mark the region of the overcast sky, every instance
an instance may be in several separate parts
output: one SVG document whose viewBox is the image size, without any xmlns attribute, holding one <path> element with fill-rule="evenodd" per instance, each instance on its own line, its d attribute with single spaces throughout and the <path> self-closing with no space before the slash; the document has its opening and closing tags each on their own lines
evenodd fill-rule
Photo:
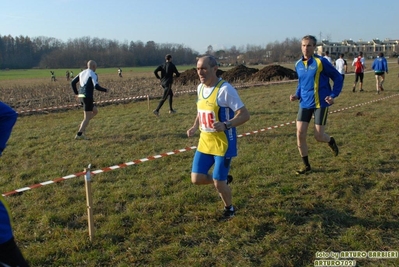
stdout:
<svg viewBox="0 0 399 267">
<path fill-rule="evenodd" d="M 340 0 L 331 1 L 263 0 L 223 0 L 215 1 L 205 0 L 199 1 L 179 0 L 175 1 L 149 0 L 46 0 L 10 0 L 2 2 L 0 10 L 0 35 L 4 35 L 36 37 L 41 36 L 57 38 L 65 42 L 71 39 L 87 36 L 127 42 L 134 41 L 181 44 L 203 54 L 210 44 L 216 50 L 233 47 L 244 48 L 248 45 L 264 46 L 275 41 L 281 42 L 288 38 L 300 38 L 307 34 L 315 35 L 319 39 L 328 39 L 332 41 L 340 41 L 348 39 L 369 41 L 374 38 L 385 39 L 399 39 L 398 17 L 399 13 L 399 0 L 389 0 L 380 2 L 373 0 L 354 1 Z"/>
</svg>

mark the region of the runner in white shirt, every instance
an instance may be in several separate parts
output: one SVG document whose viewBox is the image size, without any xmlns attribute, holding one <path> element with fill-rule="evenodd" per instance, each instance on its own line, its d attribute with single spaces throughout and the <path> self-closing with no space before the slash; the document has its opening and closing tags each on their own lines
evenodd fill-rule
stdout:
<svg viewBox="0 0 399 267">
<path fill-rule="evenodd" d="M 343 58 L 344 56 L 344 54 L 340 54 L 339 57 L 340 58 L 336 60 L 335 65 L 336 68 L 338 72 L 342 75 L 343 79 L 345 78 L 345 74 L 347 71 L 347 63 L 345 59 Z"/>
<path fill-rule="evenodd" d="M 327 59 L 332 65 L 333 63 L 331 57 L 329 55 L 329 51 L 327 51 L 326 50 L 325 55 L 323 58 Z"/>
</svg>

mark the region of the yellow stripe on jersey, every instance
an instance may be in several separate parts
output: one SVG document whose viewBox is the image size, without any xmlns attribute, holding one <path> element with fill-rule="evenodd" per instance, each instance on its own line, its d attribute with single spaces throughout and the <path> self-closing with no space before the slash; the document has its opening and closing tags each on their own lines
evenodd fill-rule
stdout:
<svg viewBox="0 0 399 267">
<path fill-rule="evenodd" d="M 319 95 L 319 89 L 320 73 L 322 72 L 323 68 L 323 66 L 320 58 L 314 57 L 313 57 L 317 64 L 317 70 L 315 75 L 314 84 L 314 88 L 315 104 L 316 108 L 320 108 L 321 107 Z"/>
<path fill-rule="evenodd" d="M 198 96 L 197 107 L 199 119 L 199 128 L 201 132 L 199 143 L 197 150 L 203 153 L 208 154 L 219 156 L 224 156 L 228 148 L 228 141 L 225 132 L 216 132 L 213 127 L 213 123 L 219 121 L 220 118 L 218 116 L 220 107 L 218 106 L 217 99 L 218 93 L 221 86 L 224 82 L 224 80 L 220 80 L 212 90 L 209 96 L 205 97 L 203 96 L 204 88 L 204 84 L 200 89 Z"/>
</svg>

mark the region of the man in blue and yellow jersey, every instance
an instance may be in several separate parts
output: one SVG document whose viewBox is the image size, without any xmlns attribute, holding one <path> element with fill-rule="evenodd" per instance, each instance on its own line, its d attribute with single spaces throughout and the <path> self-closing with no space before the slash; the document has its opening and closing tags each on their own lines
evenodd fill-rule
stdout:
<svg viewBox="0 0 399 267">
<path fill-rule="evenodd" d="M 297 127 L 297 144 L 304 166 L 295 172 L 298 174 L 304 174 L 311 171 L 311 167 L 308 158 L 308 148 L 306 140 L 308 128 L 312 116 L 314 116 L 315 126 L 314 136 L 317 142 L 326 142 L 336 157 L 338 154 L 338 148 L 334 138 L 325 133 L 325 127 L 327 119 L 328 107 L 334 103 L 334 99 L 340 94 L 343 86 L 343 79 L 341 74 L 326 59 L 314 54 L 317 42 L 314 36 L 308 35 L 303 37 L 301 42 L 302 58 L 296 62 L 295 67 L 298 77 L 298 86 L 295 94 L 290 96 L 290 101 L 300 100 L 300 102 L 296 125 Z M 333 87 L 330 86 L 330 78 L 333 82 Z"/>
<path fill-rule="evenodd" d="M 231 158 L 237 156 L 237 142 L 236 127 L 244 123 L 249 120 L 250 116 L 248 111 L 241 100 L 236 89 L 227 82 L 219 78 L 216 74 L 218 67 L 216 59 L 211 56 L 200 57 L 197 63 L 197 73 L 201 82 L 197 89 L 197 115 L 195 119 L 194 124 L 187 132 L 188 137 L 192 137 L 199 128 L 201 132 L 199 142 L 192 164 L 191 180 L 193 184 L 200 185 L 213 184 L 218 192 L 224 204 L 223 217 L 227 219 L 235 216 L 235 208 L 232 204 L 232 194 L 229 185 L 232 180 L 232 176 L 228 175 L 230 168 Z M 214 167 L 212 175 L 207 174 L 213 165 Z"/>
<path fill-rule="evenodd" d="M 11 220 L 11 215 L 7 204 L 4 199 L 0 194 L 0 266 L 28 266 L 28 264 L 24 258 L 22 254 L 15 241 L 12 229 Z M 0 102 L 0 157 L 5 148 L 8 140 L 10 136 L 17 119 L 17 113 L 10 107 L 4 103 Z"/>
</svg>

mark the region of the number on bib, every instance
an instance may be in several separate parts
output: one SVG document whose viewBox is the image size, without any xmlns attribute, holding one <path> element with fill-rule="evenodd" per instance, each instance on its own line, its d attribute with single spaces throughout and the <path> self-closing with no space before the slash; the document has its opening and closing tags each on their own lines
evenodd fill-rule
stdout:
<svg viewBox="0 0 399 267">
<path fill-rule="evenodd" d="M 215 132 L 215 129 L 213 128 L 213 124 L 215 121 L 215 115 L 213 111 L 201 110 L 199 111 L 200 121 L 200 128 L 202 131 L 209 132 Z"/>
</svg>

